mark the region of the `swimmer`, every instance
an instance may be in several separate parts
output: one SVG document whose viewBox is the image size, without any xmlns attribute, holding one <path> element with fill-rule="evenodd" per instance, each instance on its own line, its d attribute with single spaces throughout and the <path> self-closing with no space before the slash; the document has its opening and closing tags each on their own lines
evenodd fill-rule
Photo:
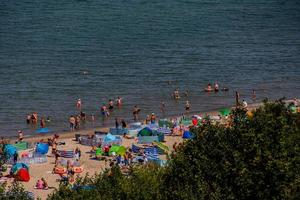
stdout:
<svg viewBox="0 0 300 200">
<path fill-rule="evenodd" d="M 81 110 L 82 103 L 81 99 L 78 99 L 76 103 L 76 106 L 78 110 Z"/>
<path fill-rule="evenodd" d="M 118 98 L 116 100 L 116 105 L 119 107 L 121 107 L 122 103 L 122 98 L 118 96 Z"/>
<path fill-rule="evenodd" d="M 165 106 L 166 108 L 165 102 L 162 101 L 161 104 L 160 109 L 163 114 L 165 111 Z"/>
<path fill-rule="evenodd" d="M 214 84 L 214 91 L 217 92 L 219 91 L 219 86 L 217 82 Z"/>
<path fill-rule="evenodd" d="M 252 93 L 252 100 L 255 101 L 256 99 L 256 92 L 253 88 Z"/>
<path fill-rule="evenodd" d="M 188 113 L 190 109 L 190 105 L 189 101 L 186 101 L 185 107 L 186 113 Z"/>
<path fill-rule="evenodd" d="M 20 129 L 18 132 L 18 138 L 19 142 L 22 142 L 23 140 L 23 133 Z"/>
<path fill-rule="evenodd" d="M 112 110 L 114 107 L 114 103 L 112 99 L 109 99 L 109 105 L 108 103 L 109 107 L 108 106 L 109 110 Z"/>
</svg>

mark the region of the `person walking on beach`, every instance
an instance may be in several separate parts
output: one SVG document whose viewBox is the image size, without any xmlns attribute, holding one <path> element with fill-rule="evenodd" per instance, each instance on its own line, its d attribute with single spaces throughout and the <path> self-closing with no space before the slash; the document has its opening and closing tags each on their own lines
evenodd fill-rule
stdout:
<svg viewBox="0 0 300 200">
<path fill-rule="evenodd" d="M 138 119 L 138 115 L 140 111 L 140 107 L 139 109 L 137 106 L 136 104 L 133 109 L 133 113 L 134 121 L 137 121 Z"/>
<path fill-rule="evenodd" d="M 76 121 L 74 116 L 72 114 L 69 119 L 70 129 L 72 131 L 74 131 L 75 127 L 75 121 Z"/>
<path fill-rule="evenodd" d="M 82 103 L 81 99 L 78 99 L 76 104 L 76 108 L 79 110 L 81 110 L 82 104 Z"/>
<path fill-rule="evenodd" d="M 190 104 L 189 101 L 186 101 L 185 107 L 186 113 L 189 113 L 190 108 Z"/>
</svg>

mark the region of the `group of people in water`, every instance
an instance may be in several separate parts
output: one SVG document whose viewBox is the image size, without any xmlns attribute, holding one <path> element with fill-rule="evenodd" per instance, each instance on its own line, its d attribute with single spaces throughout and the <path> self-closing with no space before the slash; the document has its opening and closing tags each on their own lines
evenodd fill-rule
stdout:
<svg viewBox="0 0 300 200">
<path fill-rule="evenodd" d="M 76 105 L 76 109 L 80 112 L 76 115 L 71 115 L 68 120 L 71 132 L 72 131 L 81 129 L 81 123 L 87 119 L 86 113 L 82 111 L 82 100 L 77 98 Z M 100 109 L 101 117 L 105 118 L 109 117 L 115 108 L 121 109 L 123 99 L 119 96 L 115 99 L 109 99 L 107 103 L 102 105 Z M 38 120 L 40 123 L 40 127 L 43 128 L 51 121 L 50 117 L 44 118 L 43 116 L 39 121 L 37 112 L 28 115 L 26 119 L 27 124 L 31 124 L 35 125 L 38 124 Z M 218 82 L 213 83 L 215 84 L 208 83 L 206 88 L 204 88 L 204 92 L 208 92 L 229 91 L 228 87 L 223 87 L 220 89 Z M 185 114 L 189 114 L 191 108 L 191 104 L 189 100 L 188 101 L 189 91 L 185 90 L 182 94 L 186 99 L 184 107 L 185 111 Z M 139 121 L 139 114 L 142 109 L 135 105 L 132 112 L 134 121 Z M 247 106 L 247 102 L 244 99 L 241 103 L 239 98 L 239 94 L 240 93 L 236 92 L 236 100 L 237 104 L 241 105 L 242 103 L 245 108 Z M 180 99 L 180 93 L 177 87 L 173 92 L 172 97 L 176 100 Z M 165 113 L 166 108 L 166 104 L 162 101 L 160 104 L 160 109 L 161 113 Z M 92 114 L 88 116 L 89 120 L 93 123 L 95 120 L 95 116 L 96 115 Z M 252 99 L 255 100 L 256 98 L 256 92 L 254 89 L 252 92 Z M 147 115 L 146 120 L 151 122 L 152 115 Z"/>
</svg>

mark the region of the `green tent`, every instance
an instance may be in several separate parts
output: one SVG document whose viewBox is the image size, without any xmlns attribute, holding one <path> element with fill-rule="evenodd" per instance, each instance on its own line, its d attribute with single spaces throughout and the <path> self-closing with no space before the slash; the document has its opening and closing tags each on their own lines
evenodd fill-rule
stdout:
<svg viewBox="0 0 300 200">
<path fill-rule="evenodd" d="M 188 119 L 184 119 L 182 120 L 181 120 L 180 124 L 181 124 L 185 126 L 193 125 L 192 124 L 192 120 Z"/>
<path fill-rule="evenodd" d="M 224 109 L 220 109 L 219 112 L 222 116 L 226 116 L 230 114 L 231 110 L 232 109 L 226 108 L 222 108 Z"/>
<path fill-rule="evenodd" d="M 103 155 L 103 152 L 101 148 L 97 148 L 95 152 L 95 155 L 98 156 Z"/>
<path fill-rule="evenodd" d="M 152 130 L 150 128 L 146 127 L 144 128 L 138 132 L 138 136 L 153 136 L 154 134 Z"/>
<path fill-rule="evenodd" d="M 109 153 L 111 156 L 112 152 L 115 152 L 116 154 L 125 155 L 126 151 L 126 148 L 124 146 L 120 146 L 114 145 L 110 148 Z"/>
</svg>

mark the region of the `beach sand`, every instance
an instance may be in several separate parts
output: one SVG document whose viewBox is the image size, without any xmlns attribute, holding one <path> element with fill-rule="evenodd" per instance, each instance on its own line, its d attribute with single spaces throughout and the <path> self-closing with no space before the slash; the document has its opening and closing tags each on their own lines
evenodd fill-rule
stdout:
<svg viewBox="0 0 300 200">
<path fill-rule="evenodd" d="M 53 174 L 52 172 L 54 165 L 55 158 L 51 154 L 50 148 L 47 157 L 47 163 L 39 164 L 31 164 L 29 168 L 30 178 L 30 182 L 22 182 L 26 191 L 34 192 L 35 198 L 39 197 L 42 199 L 46 199 L 48 195 L 54 191 L 54 188 L 58 188 L 59 184 L 60 176 L 57 174 Z M 92 176 L 96 173 L 102 172 L 105 168 L 109 166 L 109 160 L 108 162 L 96 160 L 90 158 L 91 152 L 90 154 L 91 147 L 82 145 L 77 142 L 74 137 L 74 133 L 68 133 L 67 136 L 62 134 L 58 141 L 59 142 L 63 142 L 67 143 L 64 145 L 59 145 L 57 149 L 67 150 L 74 149 L 77 147 L 79 147 L 82 153 L 80 161 L 84 168 L 84 171 L 78 176 L 84 177 L 87 173 Z M 177 142 L 177 143 L 182 141 L 182 138 L 179 136 L 165 136 L 166 144 L 171 151 L 174 143 Z M 42 190 L 34 189 L 34 187 L 38 179 L 42 179 L 40 178 L 44 177 L 49 185 L 50 189 L 46 190 Z M 133 143 L 135 143 L 134 139 L 128 139 L 122 138 L 122 144 L 126 147 L 131 147 Z M 29 141 L 38 141 L 44 137 L 38 138 L 30 138 Z M 161 156 L 162 159 L 166 159 L 165 156 Z M 81 133 L 89 133 L 85 131 Z M 20 155 L 22 152 L 26 152 L 21 150 Z M 70 138 L 71 134 L 73 137 Z"/>
<path fill-rule="evenodd" d="M 46 199 L 48 195 L 54 191 L 54 188 L 58 188 L 59 184 L 60 176 L 52 173 L 55 158 L 51 154 L 51 150 L 49 150 L 47 157 L 47 163 L 39 164 L 31 164 L 29 169 L 30 177 L 31 177 L 29 182 L 23 182 L 24 187 L 26 191 L 33 192 L 36 198 Z M 66 150 L 74 149 L 78 146 L 81 150 L 82 154 L 81 158 L 81 162 L 84 167 L 84 171 L 78 176 L 85 176 L 87 173 L 91 176 L 104 170 L 109 164 L 109 160 L 108 162 L 96 160 L 90 158 L 90 153 L 91 147 L 82 145 L 75 141 L 75 134 L 88 135 L 92 135 L 96 131 L 108 132 L 108 128 L 96 128 L 96 129 L 71 132 L 64 133 L 59 135 L 58 142 L 65 142 L 65 145 L 59 145 L 57 149 Z M 179 136 L 165 136 L 165 143 L 169 148 L 171 152 L 173 149 L 173 145 L 176 141 L 177 143 L 182 142 L 182 138 Z M 43 176 L 48 183 L 50 189 L 46 190 L 33 189 L 38 179 L 42 178 Z M 41 141 L 42 139 L 46 142 L 51 135 L 41 135 L 33 137 L 27 138 L 24 140 L 32 143 Z M 135 140 L 122 138 L 122 145 L 126 147 L 131 147 Z M 199 113 L 199 116 L 203 116 L 207 114 L 212 116 L 219 115 L 218 111 L 213 111 L 211 112 Z M 251 104 L 247 109 L 252 110 L 260 106 L 262 104 Z M 161 159 L 165 159 L 165 157 Z"/>
</svg>

